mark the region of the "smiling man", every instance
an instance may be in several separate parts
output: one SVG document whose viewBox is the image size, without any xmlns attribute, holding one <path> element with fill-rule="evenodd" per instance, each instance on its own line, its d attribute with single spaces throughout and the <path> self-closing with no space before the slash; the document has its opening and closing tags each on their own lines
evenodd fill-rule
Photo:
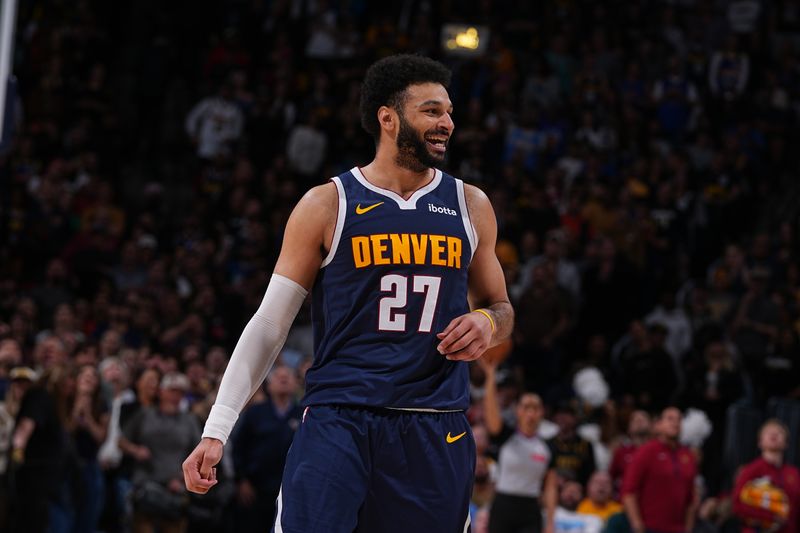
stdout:
<svg viewBox="0 0 800 533">
<path fill-rule="evenodd" d="M 267 374 L 307 293 L 311 290 L 315 343 L 314 363 L 307 373 L 303 418 L 287 458 L 275 519 L 275 532 L 405 532 L 411 530 L 461 533 L 469 530 L 468 510 L 475 463 L 475 445 L 464 413 L 469 404 L 468 363 L 510 335 L 514 321 L 501 268 L 495 254 L 496 218 L 485 194 L 440 170 L 454 126 L 448 87 L 450 73 L 442 64 L 420 56 L 397 55 L 378 61 L 367 72 L 361 93 L 361 122 L 377 143 L 373 162 L 353 169 L 310 191 L 300 200 L 287 224 L 283 247 L 261 307 L 243 332 L 224 376 L 200 443 L 183 464 L 188 490 L 204 493 L 216 483 L 215 468 L 240 409 Z"/>
</svg>

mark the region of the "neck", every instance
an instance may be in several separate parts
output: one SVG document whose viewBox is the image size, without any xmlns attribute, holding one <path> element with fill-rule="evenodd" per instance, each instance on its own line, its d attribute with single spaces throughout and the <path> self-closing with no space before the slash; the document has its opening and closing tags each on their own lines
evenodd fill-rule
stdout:
<svg viewBox="0 0 800 533">
<path fill-rule="evenodd" d="M 420 172 L 400 166 L 396 162 L 396 148 L 392 154 L 388 149 L 384 151 L 379 149 L 375 158 L 370 164 L 361 169 L 365 177 L 372 183 L 377 186 L 394 192 L 405 199 L 430 181 L 434 174 L 433 169 L 425 168 Z"/>
<path fill-rule="evenodd" d="M 288 408 L 291 402 L 291 396 L 281 394 L 283 395 L 275 395 L 272 399 L 273 404 L 276 408 L 280 410 L 284 410 Z"/>
<path fill-rule="evenodd" d="M 677 437 L 669 437 L 665 436 L 661 435 L 663 436 L 659 436 L 659 440 L 663 443 L 673 448 L 677 447 L 678 441 L 677 442 Z"/>
<path fill-rule="evenodd" d="M 178 412 L 178 406 L 174 404 L 170 403 L 162 402 L 160 406 L 161 411 L 165 414 L 174 414 Z"/>
<path fill-rule="evenodd" d="M 766 462 L 770 464 L 778 467 L 782 466 L 783 460 L 783 456 L 782 452 L 778 451 L 762 451 L 762 457 Z"/>
</svg>

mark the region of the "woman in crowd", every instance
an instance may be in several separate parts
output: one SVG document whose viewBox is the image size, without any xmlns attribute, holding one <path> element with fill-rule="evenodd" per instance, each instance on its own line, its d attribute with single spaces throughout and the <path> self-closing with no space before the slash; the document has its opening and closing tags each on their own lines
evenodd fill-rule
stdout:
<svg viewBox="0 0 800 533">
<path fill-rule="evenodd" d="M 74 445 L 79 468 L 79 478 L 80 489 L 75 498 L 75 515 L 73 532 L 78 533 L 94 533 L 103 507 L 104 493 L 104 478 L 98 459 L 98 452 L 107 435 L 109 420 L 108 407 L 101 391 L 99 375 L 95 366 L 87 365 L 77 369 L 75 384 L 75 394 L 71 414 L 69 427 Z"/>
</svg>

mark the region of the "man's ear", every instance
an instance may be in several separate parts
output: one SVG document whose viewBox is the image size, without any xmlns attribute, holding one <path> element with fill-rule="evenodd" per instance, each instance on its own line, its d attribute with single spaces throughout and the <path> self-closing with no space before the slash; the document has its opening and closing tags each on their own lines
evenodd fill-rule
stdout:
<svg viewBox="0 0 800 533">
<path fill-rule="evenodd" d="M 399 118 L 395 110 L 387 106 L 381 106 L 378 110 L 377 115 L 379 124 L 382 130 L 389 134 L 393 137 L 398 128 Z"/>
</svg>

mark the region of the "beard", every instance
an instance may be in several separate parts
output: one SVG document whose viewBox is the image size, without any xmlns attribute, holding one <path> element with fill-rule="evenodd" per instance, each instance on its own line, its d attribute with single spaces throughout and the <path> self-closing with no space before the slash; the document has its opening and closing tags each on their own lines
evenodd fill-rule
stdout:
<svg viewBox="0 0 800 533">
<path fill-rule="evenodd" d="M 445 154 L 440 155 L 431 153 L 428 148 L 424 136 L 420 136 L 414 128 L 407 122 L 402 114 L 399 114 L 400 125 L 397 138 L 398 153 L 395 160 L 397 165 L 403 168 L 419 173 L 423 172 L 429 168 L 436 167 L 446 160 Z M 435 131 L 429 131 L 428 133 L 438 133 Z"/>
</svg>

